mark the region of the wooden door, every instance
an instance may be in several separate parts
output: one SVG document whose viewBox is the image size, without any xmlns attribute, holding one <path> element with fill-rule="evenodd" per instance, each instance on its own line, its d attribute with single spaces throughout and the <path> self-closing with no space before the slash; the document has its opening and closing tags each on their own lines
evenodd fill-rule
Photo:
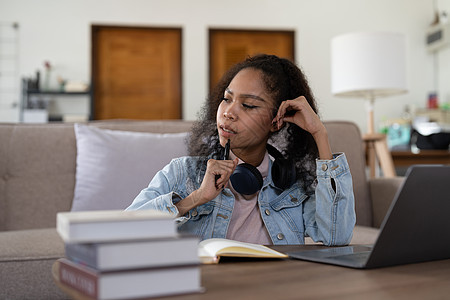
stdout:
<svg viewBox="0 0 450 300">
<path fill-rule="evenodd" d="M 214 86 L 225 72 L 234 64 L 243 60 L 249 56 L 263 53 L 268 54 L 272 54 L 289 59 L 294 61 L 295 57 L 295 48 L 294 31 L 279 31 L 245 30 L 209 29 L 209 36 L 210 58 L 210 89 Z"/>
<path fill-rule="evenodd" d="M 92 28 L 92 86 L 93 90 L 92 111 L 94 119 L 181 119 L 181 29 L 102 26 L 94 26 Z"/>
</svg>

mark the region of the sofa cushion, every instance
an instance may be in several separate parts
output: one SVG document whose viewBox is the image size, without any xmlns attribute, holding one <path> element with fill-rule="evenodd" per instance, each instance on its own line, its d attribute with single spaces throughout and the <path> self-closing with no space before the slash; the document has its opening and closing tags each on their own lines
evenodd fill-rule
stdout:
<svg viewBox="0 0 450 300">
<path fill-rule="evenodd" d="M 51 267 L 55 260 L 64 256 L 64 243 L 57 233 L 55 228 L 50 228 L 46 229 L 40 229 L 0 232 L 0 299 L 48 299 L 63 298 L 64 294 L 60 291 L 53 282 L 51 274 Z"/>
<path fill-rule="evenodd" d="M 75 179 L 75 168 L 76 146 L 73 125 L 59 123 L 55 124 L 23 124 L 0 124 L 0 230 L 16 230 L 36 228 L 47 228 L 56 226 L 56 212 L 70 210 L 73 195 Z"/>
<path fill-rule="evenodd" d="M 35 259 L 56 259 L 64 256 L 64 242 L 58 234 L 55 228 L 48 228 L 44 229 L 35 229 L 0 232 L 0 263 L 7 261 L 25 261 Z"/>
<path fill-rule="evenodd" d="M 168 134 L 133 132 L 103 129 L 75 123 L 75 131 L 77 146 L 76 173 L 76 179 L 72 211 L 115 209 L 123 209 L 127 207 L 141 190 L 146 187 L 155 174 L 174 158 L 187 155 L 187 149 L 185 141 L 188 133 L 178 133 Z"/>
</svg>

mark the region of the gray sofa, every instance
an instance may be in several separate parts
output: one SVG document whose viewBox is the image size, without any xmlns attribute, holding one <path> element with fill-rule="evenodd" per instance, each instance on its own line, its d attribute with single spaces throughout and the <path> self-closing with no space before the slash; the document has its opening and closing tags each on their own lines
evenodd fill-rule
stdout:
<svg viewBox="0 0 450 300">
<path fill-rule="evenodd" d="M 0 124 L 0 299 L 50 299 L 67 298 L 54 284 L 51 275 L 51 266 L 56 259 L 64 256 L 64 245 L 55 229 L 57 212 L 70 210 L 74 194 L 77 150 L 73 124 Z M 356 202 L 357 226 L 353 243 L 369 243 L 374 241 L 379 226 L 402 179 L 398 178 L 367 181 L 365 171 L 365 161 L 361 134 L 355 124 L 348 122 L 326 122 L 332 146 L 334 152 L 344 151 L 348 158 L 353 177 Z M 193 122 L 186 121 L 117 121 L 90 122 L 89 125 L 116 130 L 167 133 L 183 132 L 188 131 Z M 158 153 L 152 153 L 156 158 Z"/>
</svg>

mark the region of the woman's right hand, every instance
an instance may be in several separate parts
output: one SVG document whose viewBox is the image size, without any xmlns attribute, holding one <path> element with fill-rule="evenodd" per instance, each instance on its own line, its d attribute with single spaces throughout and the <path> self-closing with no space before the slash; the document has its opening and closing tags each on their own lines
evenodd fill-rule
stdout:
<svg viewBox="0 0 450 300">
<path fill-rule="evenodd" d="M 235 160 L 220 160 L 210 159 L 207 163 L 207 168 L 201 186 L 187 197 L 175 204 L 179 212 L 179 216 L 183 215 L 191 209 L 198 206 L 206 203 L 217 197 L 228 182 L 238 163 L 237 157 Z"/>
</svg>

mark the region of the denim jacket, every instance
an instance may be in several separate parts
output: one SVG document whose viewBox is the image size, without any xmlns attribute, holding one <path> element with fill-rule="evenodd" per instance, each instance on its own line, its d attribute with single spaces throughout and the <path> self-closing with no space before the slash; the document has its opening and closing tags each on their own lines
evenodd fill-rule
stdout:
<svg viewBox="0 0 450 300">
<path fill-rule="evenodd" d="M 258 200 L 261 216 L 273 243 L 278 245 L 289 244 L 304 244 L 304 237 L 309 236 L 316 242 L 321 242 L 325 245 L 344 245 L 350 242 L 356 218 L 355 216 L 352 180 L 345 154 L 334 155 L 332 160 L 316 160 L 317 184 L 314 193 L 306 194 L 299 182 L 284 190 L 277 188 L 272 181 L 271 173 L 272 161 L 269 162 L 269 174 L 265 179 L 258 196 Z M 155 209 L 169 212 L 178 216 L 178 210 L 174 204 L 189 195 L 201 185 L 205 170 L 198 170 L 197 163 L 198 157 L 181 157 L 173 160 L 163 169 L 157 173 L 147 188 L 141 191 L 127 210 L 148 209 Z M 179 232 L 197 235 L 202 239 L 215 238 L 225 238 L 232 213 L 235 199 L 230 189 L 224 188 L 218 196 L 210 201 L 191 210 L 183 216 L 177 218 Z"/>
</svg>

